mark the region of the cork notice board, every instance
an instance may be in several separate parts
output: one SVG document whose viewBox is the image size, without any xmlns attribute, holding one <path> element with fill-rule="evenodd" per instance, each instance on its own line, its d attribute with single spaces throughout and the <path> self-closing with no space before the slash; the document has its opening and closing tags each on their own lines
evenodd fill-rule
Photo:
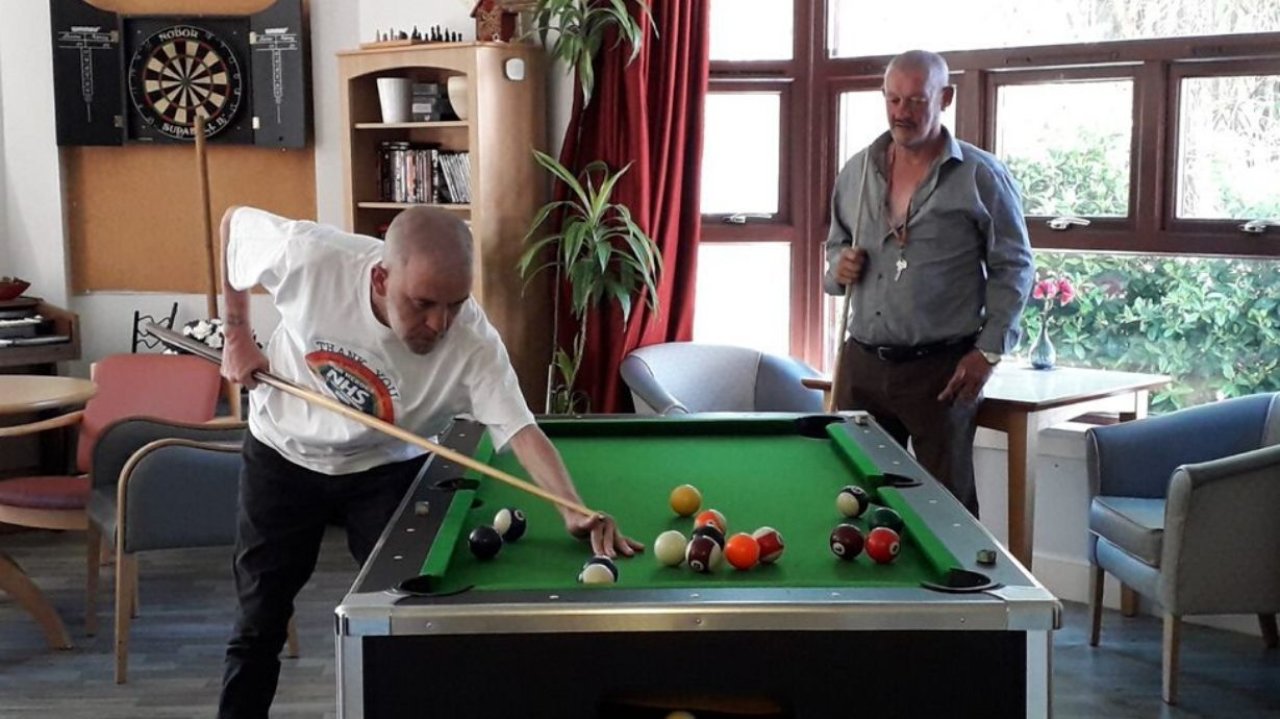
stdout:
<svg viewBox="0 0 1280 719">
<path fill-rule="evenodd" d="M 64 199 L 73 291 L 155 291 L 181 293 L 204 293 L 206 286 L 205 254 L 195 144 L 157 145 L 133 143 L 118 147 L 66 147 L 62 148 Z M 234 204 L 254 205 L 295 219 L 316 217 L 314 148 L 286 149 L 208 143 L 207 152 L 212 227 L 216 233 L 222 211 Z M 94 0 L 94 6 L 122 14 L 211 14 L 209 3 L 198 0 Z M 221 0 L 213 13 L 229 15 L 251 14 L 271 4 L 273 0 Z"/>
</svg>

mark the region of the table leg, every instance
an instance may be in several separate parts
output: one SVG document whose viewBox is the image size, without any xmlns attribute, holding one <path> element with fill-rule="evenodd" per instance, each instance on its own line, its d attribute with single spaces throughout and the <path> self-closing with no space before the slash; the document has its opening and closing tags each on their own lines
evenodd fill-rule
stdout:
<svg viewBox="0 0 1280 719">
<path fill-rule="evenodd" d="M 12 597 L 29 613 L 34 617 L 44 632 L 51 647 L 58 649 L 69 649 L 73 646 L 63 622 L 46 597 L 16 563 L 6 554 L 0 551 L 0 589 Z"/>
<path fill-rule="evenodd" d="M 1133 396 L 1134 402 L 1134 409 L 1132 412 L 1124 411 L 1118 413 L 1118 418 L 1120 422 L 1126 422 L 1144 418 L 1148 415 L 1149 398 L 1150 390 L 1143 390 L 1135 391 Z"/>
<path fill-rule="evenodd" d="M 1008 421 L 1007 431 L 1008 445 L 1008 545 L 1011 552 L 1029 571 L 1032 566 L 1037 455 L 1038 451 L 1038 434 L 1033 414 L 1025 412 L 1011 412 Z"/>
</svg>

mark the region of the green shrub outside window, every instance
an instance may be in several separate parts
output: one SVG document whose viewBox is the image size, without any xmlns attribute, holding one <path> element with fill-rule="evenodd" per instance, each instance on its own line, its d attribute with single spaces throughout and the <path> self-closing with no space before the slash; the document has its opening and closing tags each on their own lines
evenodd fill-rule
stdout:
<svg viewBox="0 0 1280 719">
<path fill-rule="evenodd" d="M 1151 412 L 1158 413 L 1226 398 L 1280 389 L 1280 262 L 1269 260 L 1167 256 L 1135 256 L 1038 251 L 1036 255 L 1037 277 L 1069 277 L 1078 290 L 1074 302 L 1054 309 L 1050 330 L 1060 365 L 1167 374 L 1174 379 L 1170 386 L 1152 395 Z M 1042 308 L 1032 300 L 1024 315 L 1021 354 L 1032 343 L 1041 323 Z"/>
</svg>

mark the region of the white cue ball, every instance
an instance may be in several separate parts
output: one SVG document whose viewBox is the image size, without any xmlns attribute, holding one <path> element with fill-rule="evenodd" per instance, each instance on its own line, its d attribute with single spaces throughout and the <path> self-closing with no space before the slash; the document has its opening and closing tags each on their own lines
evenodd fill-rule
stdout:
<svg viewBox="0 0 1280 719">
<path fill-rule="evenodd" d="M 608 557 L 596 556 L 589 560 L 584 566 L 578 577 L 579 582 L 586 584 L 611 584 L 617 582 L 618 572 L 617 567 Z"/>
<path fill-rule="evenodd" d="M 654 543 L 654 550 L 656 558 L 662 565 L 672 567 L 679 566 L 684 560 L 687 540 L 679 530 L 669 530 L 659 534 Z"/>
</svg>

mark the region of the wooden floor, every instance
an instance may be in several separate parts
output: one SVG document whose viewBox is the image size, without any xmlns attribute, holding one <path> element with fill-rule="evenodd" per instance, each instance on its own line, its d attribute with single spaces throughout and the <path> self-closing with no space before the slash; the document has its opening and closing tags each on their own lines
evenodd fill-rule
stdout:
<svg viewBox="0 0 1280 719">
<path fill-rule="evenodd" d="M 141 559 L 141 617 L 134 623 L 128 685 L 113 684 L 110 622 L 112 582 L 105 574 L 101 621 L 106 631 L 91 639 L 83 636 L 83 539 L 75 534 L 30 533 L 0 535 L 0 545 L 31 573 L 60 610 L 78 647 L 68 651 L 50 651 L 35 626 L 8 598 L 0 596 L 0 717 L 58 717 L 66 719 L 151 719 L 214 716 L 225 643 L 233 616 L 233 590 L 227 548 L 154 553 Z M 1125 619 L 1112 612 L 1104 617 L 1103 645 L 1095 650 L 1087 645 L 1085 607 L 1068 604 L 1064 629 L 1055 634 L 1054 712 L 1056 717 L 1280 717 L 1280 651 L 1265 651 L 1261 639 L 1190 625 L 1183 632 L 1182 705 L 1169 709 L 1160 702 L 1160 623 L 1152 617 Z M 298 615 L 302 657 L 285 661 L 273 717 L 300 719 L 334 717 L 333 611 L 356 573 L 339 530 L 328 535 L 318 571 L 299 599 Z"/>
</svg>

